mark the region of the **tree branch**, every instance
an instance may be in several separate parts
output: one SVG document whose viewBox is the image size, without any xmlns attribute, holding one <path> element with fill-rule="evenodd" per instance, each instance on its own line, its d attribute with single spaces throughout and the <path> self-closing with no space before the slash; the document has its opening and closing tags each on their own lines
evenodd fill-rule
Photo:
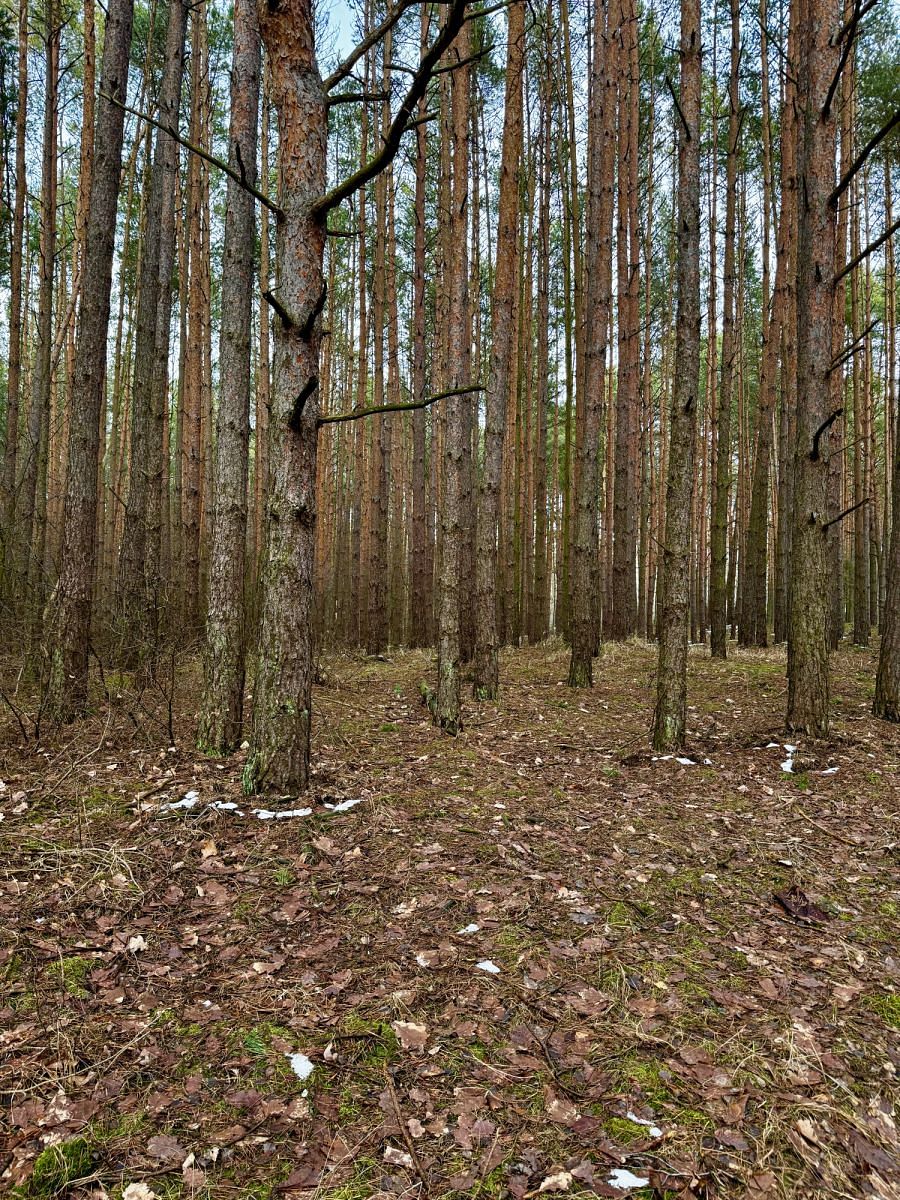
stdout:
<svg viewBox="0 0 900 1200">
<path fill-rule="evenodd" d="M 841 196 L 867 159 L 885 137 L 887 137 L 900 122 L 900 109 L 898 109 L 889 120 L 869 141 L 856 158 L 829 197 L 829 205 L 834 207 Z"/>
<path fill-rule="evenodd" d="M 869 255 L 875 251 L 900 229 L 900 218 L 898 218 L 881 236 L 866 247 L 849 262 L 833 279 L 832 286 L 836 286 L 838 282 L 853 270 Z"/>
<path fill-rule="evenodd" d="M 821 527 L 824 532 L 833 525 L 841 521 L 846 517 L 861 507 L 870 502 L 872 497 L 868 496 L 851 506 L 830 520 L 824 523 Z"/>
<path fill-rule="evenodd" d="M 263 292 L 263 297 L 276 314 L 280 319 L 284 328 L 289 330 L 295 327 L 296 323 L 292 316 L 276 297 L 271 289 Z"/>
<path fill-rule="evenodd" d="M 366 184 L 390 164 L 399 149 L 402 137 L 410 123 L 414 109 L 425 92 L 434 69 L 442 56 L 455 39 L 464 20 L 466 0 L 452 0 L 445 23 L 430 47 L 423 56 L 409 89 L 384 139 L 382 149 L 362 167 L 325 195 L 313 208 L 313 215 L 323 220 L 328 212 Z"/>
<path fill-rule="evenodd" d="M 691 132 L 689 127 L 673 84 L 668 74 L 664 78 L 685 131 L 686 139 L 691 141 Z"/>
<path fill-rule="evenodd" d="M 819 450 L 820 440 L 831 426 L 843 413 L 843 407 L 840 407 L 830 414 L 826 419 L 819 427 L 814 434 L 810 459 L 812 461 L 819 461 L 820 455 Z"/>
<path fill-rule="evenodd" d="M 327 424 L 347 422 L 379 414 L 400 411 L 409 411 L 425 408 L 442 399 L 450 397 L 482 392 L 486 389 L 480 385 L 472 385 L 464 387 L 446 390 L 427 397 L 420 401 L 404 402 L 355 409 L 348 412 L 338 413 L 318 417 L 318 425 L 322 426 Z"/>
<path fill-rule="evenodd" d="M 223 172 L 257 200 L 275 214 L 279 220 L 283 215 L 282 209 L 272 200 L 247 182 L 244 176 L 243 165 L 239 173 L 228 164 L 187 140 L 174 129 L 157 120 L 148 114 L 130 106 L 101 90 L 99 96 L 165 133 L 183 147 Z"/>
<path fill-rule="evenodd" d="M 872 333 L 879 323 L 879 319 L 875 317 L 869 325 L 847 348 L 834 358 L 826 373 L 829 374 L 841 366 L 861 348 L 869 334 Z"/>
<path fill-rule="evenodd" d="M 828 90 L 822 110 L 822 117 L 826 119 L 829 117 L 834 96 L 853 46 L 861 14 L 861 0 L 854 0 L 854 9 L 845 27 L 846 31 L 844 44 L 838 64 Z"/>
<path fill-rule="evenodd" d="M 325 80 L 323 84 L 325 90 L 329 91 L 352 72 L 353 68 L 362 56 L 386 34 L 397 22 L 400 18 L 418 0 L 399 0 L 398 4 L 389 10 L 384 20 L 364 37 L 343 61 Z"/>
</svg>

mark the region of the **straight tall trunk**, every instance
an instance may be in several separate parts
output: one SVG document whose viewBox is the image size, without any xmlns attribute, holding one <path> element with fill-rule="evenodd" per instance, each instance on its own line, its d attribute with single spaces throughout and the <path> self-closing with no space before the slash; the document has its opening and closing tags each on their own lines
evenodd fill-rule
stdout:
<svg viewBox="0 0 900 1200">
<path fill-rule="evenodd" d="M 110 299 L 125 112 L 112 100 L 125 100 L 133 14 L 133 0 L 111 0 L 106 17 L 99 104 L 93 141 L 93 156 L 82 269 L 82 287 L 72 393 L 69 399 L 70 421 L 65 486 L 64 526 L 59 579 L 48 608 L 47 633 L 48 674 L 46 696 L 47 711 L 53 719 L 66 720 L 85 711 L 88 705 L 89 653 L 92 601 L 95 581 L 98 516 L 98 476 L 100 456 L 100 419 L 105 383 Z"/>
<path fill-rule="evenodd" d="M 679 116 L 677 304 L 674 379 L 670 426 L 665 535 L 662 569 L 662 600 L 656 700 L 652 739 L 656 750 L 677 750 L 684 745 L 686 733 L 690 561 L 690 516 L 700 359 L 700 149 L 701 61 L 700 0 L 681 0 L 681 78 Z"/>
<path fill-rule="evenodd" d="M 828 373 L 831 360 L 835 242 L 835 212 L 829 198 L 835 182 L 835 116 L 833 106 L 826 107 L 826 97 L 840 60 L 840 47 L 832 44 L 832 33 L 840 23 L 840 13 L 833 0 L 796 0 L 800 7 L 798 180 L 801 195 L 797 271 L 797 423 L 788 652 L 788 728 L 815 736 L 825 736 L 829 728 L 828 615 L 826 556 L 827 463 L 819 445 L 830 396 Z"/>
<path fill-rule="evenodd" d="M 244 600 L 249 460 L 249 432 L 251 381 L 251 331 L 254 274 L 255 214 L 253 197 L 233 179 L 228 179 L 222 273 L 220 352 L 221 387 L 218 408 L 208 606 L 206 628 L 205 683 L 198 740 L 201 749 L 223 754 L 241 743 L 247 626 Z M 257 138 L 261 56 L 259 28 L 255 0 L 235 0 L 229 141 L 232 167 L 242 172 L 250 186 L 256 186 Z"/>
<path fill-rule="evenodd" d="M 609 1 L 594 0 L 590 104 L 588 119 L 588 180 L 585 266 L 587 289 L 585 321 L 585 384 L 583 437 L 577 448 L 576 523 L 573 553 L 573 583 L 571 597 L 571 653 L 568 681 L 570 687 L 587 687 L 592 685 L 592 662 L 597 644 L 595 582 L 599 574 L 597 512 L 598 503 L 600 436 L 603 410 L 612 282 L 612 227 L 615 150 L 616 61 L 614 41 L 610 35 L 612 18 Z"/>
<path fill-rule="evenodd" d="M 718 396 L 717 441 L 710 540 L 711 564 L 710 593 L 710 649 L 713 657 L 726 658 L 727 534 L 729 499 L 732 465 L 731 417 L 736 344 L 735 329 L 735 288 L 736 282 L 735 253 L 737 178 L 741 118 L 739 84 L 740 56 L 740 0 L 731 0 L 731 42 L 729 88 L 729 122 L 726 173 L 726 195 L 722 354 Z"/>
<path fill-rule="evenodd" d="M 507 55 L 503 140 L 500 172 L 496 261 L 492 299 L 490 365 L 485 407 L 485 447 L 478 508 L 476 559 L 476 648 L 473 689 L 477 698 L 495 699 L 499 680 L 497 612 L 498 545 L 499 504 L 506 411 L 510 377 L 510 366 L 515 344 L 515 296 L 518 274 L 518 234 L 519 174 L 522 151 L 522 86 L 525 51 L 525 17 L 523 0 L 514 0 L 508 10 Z"/>
<path fill-rule="evenodd" d="M 121 662 L 136 666 L 156 640 L 161 599 L 160 561 L 163 409 L 167 374 L 172 263 L 174 251 L 174 185 L 178 146 L 161 128 L 156 133 L 147 208 L 135 333 L 136 342 L 131 405 L 128 487 L 117 586 Z M 184 0 L 170 0 L 167 29 L 164 72 L 159 95 L 159 123 L 173 128 L 177 120 L 182 80 L 187 10 Z"/>
</svg>

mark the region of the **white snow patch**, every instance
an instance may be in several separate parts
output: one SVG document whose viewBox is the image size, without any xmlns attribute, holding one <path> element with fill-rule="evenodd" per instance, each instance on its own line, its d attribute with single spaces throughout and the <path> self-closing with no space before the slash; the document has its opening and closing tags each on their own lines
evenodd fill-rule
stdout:
<svg viewBox="0 0 900 1200">
<path fill-rule="evenodd" d="M 689 758 L 685 757 L 677 757 L 676 762 L 682 765 L 697 765 L 695 761 Z"/>
<path fill-rule="evenodd" d="M 261 820 L 280 820 L 298 817 L 305 817 L 311 815 L 313 809 L 308 807 L 302 809 L 275 811 L 263 809 L 253 809 L 251 814 Z"/>
<path fill-rule="evenodd" d="M 475 923 L 471 923 L 457 931 L 458 934 L 468 934 L 477 932 L 480 930 L 480 926 Z"/>
<path fill-rule="evenodd" d="M 500 974 L 500 969 L 492 960 L 482 960 L 476 964 L 476 969 L 483 971 L 490 974 Z"/>
<path fill-rule="evenodd" d="M 608 1185 L 623 1190 L 628 1190 L 633 1188 L 646 1187 L 649 1183 L 649 1179 L 636 1176 L 631 1172 L 624 1168 L 618 1168 L 613 1170 L 607 1181 Z"/>
<path fill-rule="evenodd" d="M 651 1121 L 641 1118 L 629 1110 L 626 1114 L 626 1118 L 633 1123 L 647 1128 L 651 1137 L 657 1138 L 662 1136 L 662 1130 L 656 1126 Z"/>
<path fill-rule="evenodd" d="M 839 768 L 838 766 L 833 766 L 822 770 L 821 774 L 826 775 L 830 775 L 834 774 L 838 772 Z"/>
<path fill-rule="evenodd" d="M 313 1062 L 306 1056 L 299 1052 L 292 1053 L 288 1052 L 286 1056 L 289 1060 L 291 1068 L 297 1077 L 302 1080 L 308 1079 L 312 1074 L 315 1068 Z"/>
<path fill-rule="evenodd" d="M 225 812 L 234 811 L 239 816 L 245 815 L 235 802 L 217 801 L 210 802 L 208 807 L 214 811 Z"/>
<path fill-rule="evenodd" d="M 180 801 L 170 803 L 162 805 L 162 811 L 168 811 L 180 809 L 191 809 L 196 806 L 200 799 L 199 792 L 191 788 Z"/>
<path fill-rule="evenodd" d="M 769 742 L 766 747 L 767 749 L 774 748 L 778 748 L 780 744 L 773 742 Z"/>
<path fill-rule="evenodd" d="M 365 797 L 350 798 L 334 805 L 325 803 L 324 807 L 334 812 L 346 812 L 362 802 Z"/>
<path fill-rule="evenodd" d="M 424 968 L 428 968 L 430 966 L 430 962 L 424 953 L 420 952 L 415 955 L 415 960 L 418 965 Z"/>
<path fill-rule="evenodd" d="M 784 748 L 788 754 L 788 758 L 781 763 L 781 770 L 786 773 L 793 773 L 793 759 L 797 749 L 797 745 L 784 744 Z"/>
</svg>

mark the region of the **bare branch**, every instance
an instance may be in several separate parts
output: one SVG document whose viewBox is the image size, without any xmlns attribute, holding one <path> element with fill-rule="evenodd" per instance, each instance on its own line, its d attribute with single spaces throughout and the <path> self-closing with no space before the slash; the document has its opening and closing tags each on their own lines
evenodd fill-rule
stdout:
<svg viewBox="0 0 900 1200">
<path fill-rule="evenodd" d="M 389 92 L 344 92 L 328 97 L 326 103 L 328 108 L 341 104 L 371 102 L 383 101 L 390 98 Z"/>
<path fill-rule="evenodd" d="M 831 413 L 816 431 L 814 435 L 810 457 L 811 461 L 819 461 L 820 455 L 819 448 L 821 439 L 834 422 L 843 414 L 843 407 L 840 407 Z"/>
<path fill-rule="evenodd" d="M 879 319 L 875 318 L 868 326 L 847 348 L 834 358 L 828 369 L 828 374 L 837 369 L 862 348 L 867 337 L 872 333 L 879 323 Z"/>
<path fill-rule="evenodd" d="M 866 247 L 858 254 L 834 277 L 833 286 L 853 270 L 869 255 L 875 251 L 900 229 L 900 218 L 898 218 L 881 236 Z"/>
<path fill-rule="evenodd" d="M 871 501 L 871 497 L 867 496 L 860 501 L 851 506 L 830 520 L 824 523 L 821 527 L 823 532 L 833 525 L 841 521 L 858 509 Z"/>
<path fill-rule="evenodd" d="M 829 204 L 834 207 L 840 197 L 871 154 L 885 137 L 887 137 L 900 122 L 900 109 L 898 109 L 889 120 L 869 141 L 856 158 L 829 197 Z"/>
<path fill-rule="evenodd" d="M 187 140 L 176 130 L 166 125 L 144 112 L 129 106 L 106 92 L 100 90 L 99 95 L 128 113 L 169 135 L 176 142 L 211 165 L 222 171 L 280 219 L 283 215 L 282 209 L 268 197 L 247 183 L 242 167 L 241 172 L 236 171 L 228 164 Z"/>
<path fill-rule="evenodd" d="M 364 37 L 338 67 L 325 80 L 323 85 L 326 91 L 329 91 L 350 74 L 360 58 L 388 32 L 397 22 L 400 18 L 418 0 L 400 0 L 397 4 L 389 10 L 384 20 Z"/>
<path fill-rule="evenodd" d="M 829 116 L 834 96 L 854 43 L 861 14 L 861 0 L 854 0 L 854 9 L 846 25 L 846 31 L 844 43 L 838 64 L 828 90 L 822 110 L 822 115 L 826 120 Z"/>
<path fill-rule="evenodd" d="M 667 73 L 665 80 L 675 106 L 683 126 L 687 140 L 691 141 L 691 132 L 689 127 L 673 84 Z"/>
<path fill-rule="evenodd" d="M 366 184 L 390 164 L 399 149 L 403 135 L 410 126 L 413 111 L 426 90 L 429 81 L 441 57 L 453 42 L 463 22 L 467 0 L 452 0 L 445 23 L 429 49 L 424 54 L 408 91 L 384 138 L 382 149 L 362 167 L 325 195 L 313 208 L 313 215 L 323 220 L 328 212 Z"/>
<path fill-rule="evenodd" d="M 427 407 L 442 399 L 449 397 L 484 392 L 485 388 L 480 385 L 472 385 L 464 387 L 446 390 L 427 397 L 420 401 L 404 402 L 356 409 L 346 412 L 320 416 L 317 425 L 322 426 L 327 424 L 347 422 L 383 413 L 417 410 Z"/>
</svg>

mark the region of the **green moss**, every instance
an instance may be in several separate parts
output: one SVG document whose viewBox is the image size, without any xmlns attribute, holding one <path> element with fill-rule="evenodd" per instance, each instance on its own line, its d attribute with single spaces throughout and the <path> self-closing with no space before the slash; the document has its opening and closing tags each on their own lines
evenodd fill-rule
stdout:
<svg viewBox="0 0 900 1200">
<path fill-rule="evenodd" d="M 626 1145 L 643 1140 L 648 1136 L 646 1128 L 637 1123 L 625 1118 L 613 1116 L 607 1119 L 605 1123 L 605 1128 L 613 1139 L 618 1142 Z"/>
<path fill-rule="evenodd" d="M 629 906 L 617 901 L 611 907 L 607 915 L 606 924 L 612 928 L 632 928 L 635 923 L 635 919 L 634 914 Z"/>
<path fill-rule="evenodd" d="M 352 1038 L 348 1054 L 358 1066 L 365 1066 L 379 1067 L 393 1060 L 399 1051 L 399 1043 L 396 1035 L 390 1024 L 384 1021 L 368 1019 L 358 1012 L 352 1012 L 344 1018 L 341 1027 L 342 1032 Z"/>
<path fill-rule="evenodd" d="M 53 1197 L 62 1195 L 77 1181 L 87 1178 L 93 1172 L 93 1157 L 90 1145 L 85 1138 L 80 1137 L 47 1148 L 38 1155 L 30 1178 L 20 1195 L 31 1197 Z"/>
<path fill-rule="evenodd" d="M 91 960 L 83 957 L 69 957 L 54 962 L 49 968 L 59 985 L 68 995 L 82 999 L 88 998 L 89 992 L 84 985 L 86 979 L 92 968 Z"/>
<path fill-rule="evenodd" d="M 803 791 L 809 790 L 810 786 L 810 779 L 808 774 L 806 771 L 795 773 L 792 777 L 793 782 L 797 789 Z"/>
<path fill-rule="evenodd" d="M 360 1157 L 354 1161 L 352 1178 L 340 1185 L 321 1192 L 322 1200 L 368 1200 L 377 1190 L 377 1181 L 381 1171 L 380 1164 L 372 1158 Z"/>
<path fill-rule="evenodd" d="M 882 1019 L 889 1027 L 900 1030 L 900 994 L 888 993 L 878 995 L 869 997 L 867 1003 Z"/>
</svg>

